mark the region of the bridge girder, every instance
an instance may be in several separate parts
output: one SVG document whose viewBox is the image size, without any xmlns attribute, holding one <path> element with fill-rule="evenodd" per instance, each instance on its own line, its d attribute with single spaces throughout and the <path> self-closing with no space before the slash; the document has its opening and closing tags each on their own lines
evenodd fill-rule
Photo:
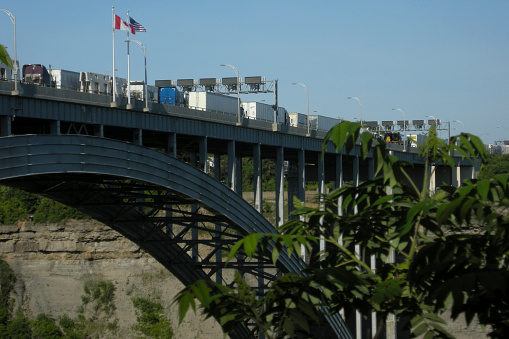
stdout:
<svg viewBox="0 0 509 339">
<path fill-rule="evenodd" d="M 83 135 L 25 135 L 0 138 L 0 184 L 43 195 L 78 209 L 107 225 L 135 243 L 161 263 L 185 285 L 204 279 L 221 278 L 223 284 L 232 285 L 233 279 L 220 273 L 225 269 L 236 269 L 253 282 L 262 282 L 260 288 L 266 287 L 281 271 L 300 271 L 305 265 L 296 257 L 283 257 L 280 267 L 274 267 L 270 258 L 247 259 L 241 255 L 227 265 L 221 254 L 242 237 L 251 233 L 270 233 L 275 231 L 267 220 L 238 195 L 203 172 L 167 155 L 134 144 Z M 252 335 L 253 327 L 246 323 L 234 336 L 244 338 Z M 340 318 L 332 321 L 343 323 Z"/>
</svg>

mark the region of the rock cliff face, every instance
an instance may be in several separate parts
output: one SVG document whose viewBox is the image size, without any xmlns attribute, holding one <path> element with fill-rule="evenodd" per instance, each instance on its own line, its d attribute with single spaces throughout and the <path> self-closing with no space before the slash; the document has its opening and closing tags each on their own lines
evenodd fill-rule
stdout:
<svg viewBox="0 0 509 339">
<path fill-rule="evenodd" d="M 84 283 L 89 280 L 102 280 L 112 282 L 115 286 L 115 316 L 118 320 L 119 330 L 115 337 L 133 337 L 132 326 L 137 322 L 131 299 L 139 296 L 158 299 L 165 308 L 176 338 L 223 338 L 222 330 L 214 320 L 204 320 L 204 316 L 194 316 L 191 311 L 182 324 L 178 326 L 178 309 L 172 302 L 174 297 L 184 286 L 162 266 L 138 247 L 111 229 L 95 221 L 70 221 L 63 224 L 53 224 L 35 225 L 29 222 L 21 222 L 16 225 L 0 225 L 0 256 L 8 262 L 18 277 L 15 299 L 15 308 L 22 307 L 26 315 L 33 318 L 40 313 L 47 313 L 57 317 L 66 314 L 74 318 L 82 300 Z M 486 337 L 478 325 L 467 328 L 464 322 L 449 323 L 448 329 L 459 338 L 482 338 Z"/>
<path fill-rule="evenodd" d="M 63 224 L 34 225 L 28 222 L 21 222 L 16 225 L 0 225 L 0 255 L 12 267 L 18 278 L 14 297 L 16 301 L 15 308 L 22 307 L 29 317 L 34 317 L 40 313 L 47 313 L 57 317 L 66 314 L 74 318 L 82 300 L 84 283 L 89 280 L 102 280 L 112 282 L 115 286 L 115 314 L 119 327 L 118 336 L 130 337 L 136 318 L 131 298 L 138 297 L 147 297 L 158 300 L 165 308 L 167 316 L 170 320 L 176 338 L 222 338 L 223 334 L 218 324 L 213 320 L 206 320 L 201 316 L 194 316 L 190 313 L 179 327 L 178 322 L 178 310 L 172 303 L 174 297 L 184 286 L 156 261 L 118 233 L 95 221 L 70 221 Z"/>
</svg>

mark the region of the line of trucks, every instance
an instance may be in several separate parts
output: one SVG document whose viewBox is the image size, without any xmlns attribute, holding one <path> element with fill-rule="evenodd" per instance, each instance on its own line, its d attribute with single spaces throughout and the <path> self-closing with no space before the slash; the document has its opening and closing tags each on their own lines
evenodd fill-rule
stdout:
<svg viewBox="0 0 509 339">
<path fill-rule="evenodd" d="M 206 91 L 184 91 L 173 85 L 168 85 L 172 82 L 165 80 L 156 80 L 155 86 L 147 85 L 147 96 L 149 101 L 156 102 L 167 105 L 188 107 L 194 109 L 221 112 L 225 114 L 233 114 L 237 115 L 239 111 L 244 118 L 273 122 L 298 127 L 307 128 L 307 115 L 299 113 L 288 113 L 284 107 L 275 107 L 271 105 L 259 102 L 243 102 L 232 96 Z M 108 75 L 90 72 L 77 72 L 59 69 L 49 69 L 40 64 L 27 64 L 22 67 L 23 83 L 52 87 L 61 89 L 106 95 L 112 95 L 112 77 Z M 338 119 L 317 115 L 309 115 L 309 128 L 313 130 L 320 130 L 327 131 L 339 122 Z M 139 81 L 131 81 L 130 92 L 132 99 L 145 100 L 144 83 Z M 115 77 L 117 93 L 121 96 L 127 96 L 127 80 L 119 77 Z"/>
<path fill-rule="evenodd" d="M 285 108 L 258 102 L 243 102 L 234 97 L 208 91 L 194 91 L 188 88 L 176 86 L 174 82 L 169 80 L 155 80 L 155 86 L 147 85 L 148 100 L 166 105 L 179 106 L 200 110 L 213 111 L 228 114 L 237 115 L 239 111 L 245 119 L 250 119 L 266 121 L 289 125 L 294 127 L 307 128 L 309 118 L 309 130 L 328 131 L 342 120 L 319 115 L 307 115 L 299 113 L 288 113 Z M 108 75 L 90 72 L 79 72 L 57 69 L 48 69 L 42 64 L 27 64 L 22 67 L 22 79 L 23 83 L 104 95 L 112 95 L 112 77 Z M 405 143 L 415 146 L 424 142 L 426 135 L 422 134 L 407 134 L 406 138 L 392 128 L 397 124 L 393 121 L 373 122 L 367 121 L 367 130 L 389 143 Z M 131 81 L 130 92 L 132 98 L 139 100 L 145 100 L 144 81 Z M 119 96 L 127 97 L 127 79 L 115 77 L 117 92 Z M 6 81 L 13 78 L 13 70 L 0 62 L 0 81 Z M 413 124 L 423 128 L 426 123 L 424 120 L 413 120 Z M 404 121 L 396 122 L 399 127 L 404 126 Z M 440 124 L 439 120 L 433 123 Z M 411 123 L 407 122 L 407 126 Z"/>
</svg>

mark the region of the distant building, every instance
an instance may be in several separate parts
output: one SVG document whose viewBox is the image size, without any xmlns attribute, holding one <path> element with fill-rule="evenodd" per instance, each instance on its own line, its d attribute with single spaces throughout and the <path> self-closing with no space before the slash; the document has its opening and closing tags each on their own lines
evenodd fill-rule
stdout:
<svg viewBox="0 0 509 339">
<path fill-rule="evenodd" d="M 501 155 L 509 154 L 509 140 L 504 140 L 506 141 L 501 141 L 496 144 L 489 144 L 485 145 L 487 150 L 490 154 L 494 154 Z"/>
</svg>

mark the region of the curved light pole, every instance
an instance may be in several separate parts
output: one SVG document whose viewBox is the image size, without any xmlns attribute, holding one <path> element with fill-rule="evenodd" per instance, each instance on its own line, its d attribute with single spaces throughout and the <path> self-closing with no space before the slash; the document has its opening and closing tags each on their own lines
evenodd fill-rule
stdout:
<svg viewBox="0 0 509 339">
<path fill-rule="evenodd" d="M 406 121 L 405 112 L 401 109 L 398 108 L 396 109 L 393 108 L 392 110 L 396 110 L 402 112 L 403 114 L 403 119 L 404 135 L 404 151 L 406 151 L 407 138 L 406 137 Z"/>
<path fill-rule="evenodd" d="M 453 122 L 457 122 L 462 124 L 462 133 L 464 131 L 465 127 L 464 123 L 462 121 L 458 120 L 453 120 Z"/>
<path fill-rule="evenodd" d="M 357 101 L 360 105 L 360 109 L 361 109 L 360 114 L 360 118 L 361 128 L 363 123 L 362 112 L 362 102 L 359 98 L 355 97 L 349 97 L 346 99 L 353 99 Z"/>
<path fill-rule="evenodd" d="M 438 136 L 438 130 L 437 119 L 436 117 L 431 115 L 428 115 L 424 117 L 432 118 L 435 122 L 435 132 L 437 133 L 436 135 Z M 441 137 L 441 133 L 440 135 L 439 137 Z"/>
<path fill-rule="evenodd" d="M 225 67 L 229 67 L 233 69 L 236 74 L 237 80 L 237 97 L 238 105 L 237 103 L 238 112 L 237 116 L 238 118 L 237 125 L 241 125 L 240 106 L 240 90 L 239 73 L 238 69 L 234 66 L 230 64 L 222 64 L 219 66 Z"/>
<path fill-rule="evenodd" d="M 16 43 L 17 45 L 16 32 L 16 18 L 12 13 L 7 10 L 3 9 L 0 9 L 0 12 L 2 12 L 6 13 L 9 17 L 14 26 L 14 69 L 15 73 L 14 78 L 15 82 L 14 87 L 15 85 L 14 90 L 11 94 L 16 95 L 20 94 L 19 93 L 18 88 L 18 74 L 19 70 L 18 69 L 17 54 L 17 50 Z"/>
<path fill-rule="evenodd" d="M 142 48 L 144 53 L 145 73 L 145 84 L 144 88 L 145 92 L 145 108 L 142 110 L 145 111 L 149 111 L 148 106 L 148 102 L 147 83 L 147 71 L 146 52 L 146 46 L 141 43 L 140 41 L 136 40 L 126 40 L 126 42 L 132 42 L 136 43 Z"/>
<path fill-rule="evenodd" d="M 109 69 L 105 71 L 104 70 L 103 75 L 105 75 L 109 72 L 112 72 L 113 70 L 114 69 Z M 118 69 L 115 69 L 115 71 L 118 71 Z"/>
<path fill-rule="evenodd" d="M 435 128 L 437 128 L 437 118 L 431 115 L 426 115 L 428 116 L 424 116 L 427 117 L 432 118 L 435 122 Z"/>
<path fill-rule="evenodd" d="M 301 83 L 292 83 L 292 85 L 299 85 L 303 87 L 305 89 L 307 97 L 307 132 L 306 136 L 309 137 L 310 135 L 310 131 L 309 114 L 309 92 L 308 88 L 305 84 Z"/>
</svg>

